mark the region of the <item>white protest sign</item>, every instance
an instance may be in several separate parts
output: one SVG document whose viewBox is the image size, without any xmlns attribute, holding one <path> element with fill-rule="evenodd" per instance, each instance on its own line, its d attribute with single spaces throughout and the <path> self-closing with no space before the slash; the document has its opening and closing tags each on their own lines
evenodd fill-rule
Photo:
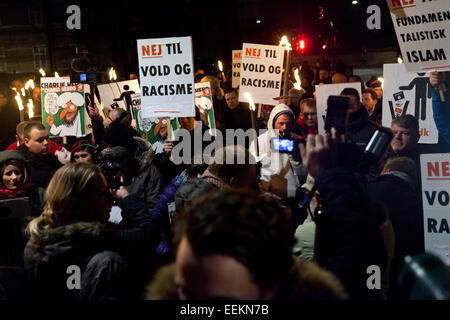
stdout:
<svg viewBox="0 0 450 320">
<path fill-rule="evenodd" d="M 246 92 L 250 93 L 253 99 L 254 103 L 259 103 L 269 105 L 274 105 L 278 104 L 274 98 L 280 95 L 284 54 L 284 47 L 265 45 L 243 43 L 241 68 L 240 75 L 239 102 L 248 102 L 244 95 Z"/>
<path fill-rule="evenodd" d="M 193 64 L 192 43 L 191 37 L 180 37 L 178 38 L 166 38 L 137 40 L 142 106 L 142 114 L 143 118 L 156 117 L 195 117 Z"/>
<path fill-rule="evenodd" d="M 327 84 L 319 85 L 315 85 L 316 93 L 317 114 L 318 120 L 318 128 L 319 134 L 325 134 L 325 128 L 324 130 L 326 112 L 327 110 L 327 103 L 329 95 L 335 95 L 339 96 L 342 91 L 346 88 L 353 88 L 357 90 L 361 98 L 362 95 L 361 90 L 361 84 L 358 82 L 354 82 L 350 83 Z"/>
<path fill-rule="evenodd" d="M 420 157 L 422 182 L 424 221 L 425 251 L 435 253 L 448 265 L 450 265 L 450 172 L 450 154 L 422 154 Z"/>
<path fill-rule="evenodd" d="M 393 119 L 404 114 L 410 114 L 415 116 L 419 123 L 420 143 L 424 143 L 433 144 L 438 142 L 438 132 L 433 118 L 432 101 L 432 88 L 429 82 L 429 74 L 425 73 L 411 73 L 406 71 L 404 64 L 384 64 L 383 75 L 384 78 L 382 124 L 386 127 L 390 127 Z"/>
<path fill-rule="evenodd" d="M 431 1 L 419 0 L 387 0 L 395 30 L 407 72 L 417 72 L 425 70 L 436 70 L 441 71 L 450 70 L 450 40 L 446 37 L 450 36 L 450 4 L 448 0 L 435 0 Z"/>
<path fill-rule="evenodd" d="M 234 88 L 238 88 L 240 83 L 240 73 L 242 58 L 242 50 L 232 50 L 232 87 Z"/>
<path fill-rule="evenodd" d="M 110 109 L 121 108 L 127 111 L 127 100 L 131 101 L 131 95 L 140 93 L 140 89 L 138 80 L 134 79 L 135 80 L 130 80 L 118 82 L 114 82 L 100 85 L 97 87 L 99 91 L 100 97 L 104 108 Z"/>
</svg>

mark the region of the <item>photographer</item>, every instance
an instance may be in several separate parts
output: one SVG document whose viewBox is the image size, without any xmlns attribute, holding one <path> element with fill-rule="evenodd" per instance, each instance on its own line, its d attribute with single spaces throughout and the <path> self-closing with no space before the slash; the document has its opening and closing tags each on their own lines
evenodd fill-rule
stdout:
<svg viewBox="0 0 450 320">
<path fill-rule="evenodd" d="M 315 255 L 317 262 L 322 266 L 338 276 L 352 299 L 379 299 L 383 298 L 381 291 L 368 289 L 367 284 L 368 277 L 367 268 L 373 265 L 377 266 L 384 272 L 383 279 L 388 268 L 387 248 L 388 244 L 385 233 L 388 220 L 385 215 L 378 214 L 370 205 L 368 197 L 364 189 L 358 182 L 353 171 L 346 163 L 342 163 L 340 150 L 342 145 L 338 144 L 338 135 L 336 129 L 332 127 L 330 135 L 308 135 L 306 146 L 299 144 L 303 166 L 315 180 L 316 190 L 320 193 L 322 201 L 321 211 L 315 210 L 313 217 L 317 225 Z"/>
<path fill-rule="evenodd" d="M 290 108 L 284 104 L 279 104 L 272 109 L 267 126 L 268 130 L 258 137 L 259 157 L 256 153 L 256 149 L 255 142 L 252 142 L 249 150 L 255 158 L 261 158 L 261 179 L 259 187 L 262 191 L 273 193 L 283 199 L 296 197 L 296 191 L 300 186 L 302 182 L 306 181 L 306 171 L 302 168 L 301 164 L 296 158 L 298 152 L 288 153 L 283 153 L 272 149 L 272 139 L 280 138 L 290 140 L 298 138 L 292 131 L 295 122 L 295 118 L 294 114 Z"/>
</svg>

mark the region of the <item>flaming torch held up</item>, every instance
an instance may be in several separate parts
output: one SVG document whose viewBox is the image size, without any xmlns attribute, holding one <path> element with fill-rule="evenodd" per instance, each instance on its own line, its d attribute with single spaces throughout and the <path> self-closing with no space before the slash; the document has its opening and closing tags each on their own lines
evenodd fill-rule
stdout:
<svg viewBox="0 0 450 320">
<path fill-rule="evenodd" d="M 292 48 L 286 36 L 282 36 L 281 40 L 280 41 L 279 46 L 284 47 L 284 48 L 286 52 L 286 58 L 285 73 L 284 77 L 283 96 L 287 95 L 288 85 L 287 87 L 288 82 L 288 78 L 290 67 L 291 52 Z"/>
<path fill-rule="evenodd" d="M 244 97 L 245 97 L 249 104 L 250 113 L 251 117 L 252 127 L 255 133 L 256 133 L 256 117 L 255 113 L 256 107 L 250 93 L 249 92 L 245 92 L 247 93 L 244 93 Z M 256 152 L 258 156 L 259 154 L 259 150 L 257 138 L 257 133 L 256 135 L 256 144 L 255 142 L 256 148 Z"/>
<path fill-rule="evenodd" d="M 45 71 L 41 68 L 40 67 L 39 71 L 43 78 L 44 76 L 45 78 L 46 74 Z"/>
<path fill-rule="evenodd" d="M 32 99 L 28 99 L 28 103 L 27 105 L 28 111 L 28 115 L 29 119 L 33 118 L 34 116 L 34 106 L 33 101 Z"/>
<path fill-rule="evenodd" d="M 20 114 L 20 122 L 24 121 L 24 107 L 22 101 L 22 99 L 19 92 L 18 91 L 15 98 L 18 106 L 18 107 Z"/>
<path fill-rule="evenodd" d="M 55 77 L 58 78 L 60 77 L 58 73 L 59 72 L 55 72 Z"/>
<path fill-rule="evenodd" d="M 296 82 L 294 84 L 294 88 L 298 89 L 299 90 L 303 89 L 301 87 L 301 81 L 299 75 L 299 69 L 297 69 L 299 68 L 295 69 L 294 74 Z"/>
</svg>

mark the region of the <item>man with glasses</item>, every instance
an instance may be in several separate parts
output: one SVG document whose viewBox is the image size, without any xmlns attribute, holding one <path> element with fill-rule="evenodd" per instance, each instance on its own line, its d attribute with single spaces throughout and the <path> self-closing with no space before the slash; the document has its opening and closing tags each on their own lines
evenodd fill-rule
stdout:
<svg viewBox="0 0 450 320">
<path fill-rule="evenodd" d="M 310 134 L 318 134 L 318 128 L 317 111 L 316 102 L 313 98 L 309 98 L 301 100 L 300 105 L 300 116 L 297 122 L 298 126 L 300 130 L 299 134 L 305 138 Z"/>
</svg>

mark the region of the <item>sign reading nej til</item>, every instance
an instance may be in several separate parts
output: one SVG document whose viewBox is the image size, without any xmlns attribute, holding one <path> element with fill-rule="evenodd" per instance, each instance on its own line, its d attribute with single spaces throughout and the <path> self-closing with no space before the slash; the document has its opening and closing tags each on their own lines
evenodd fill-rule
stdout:
<svg viewBox="0 0 450 320">
<path fill-rule="evenodd" d="M 450 35 L 450 4 L 448 0 L 435 0 L 431 1 L 417 0 L 387 0 L 399 44 L 406 67 L 408 72 L 416 72 L 425 70 L 436 70 L 441 71 L 450 70 L 450 42 L 448 38 Z"/>
<path fill-rule="evenodd" d="M 284 54 L 284 47 L 265 45 L 243 43 L 241 69 L 240 74 L 239 102 L 248 102 L 244 95 L 246 92 L 250 93 L 254 102 L 269 105 L 276 105 L 274 98 L 280 95 Z"/>
<path fill-rule="evenodd" d="M 422 183 L 422 191 L 424 219 L 425 251 L 435 253 L 448 265 L 450 265 L 450 168 L 450 154 L 424 154 L 420 156 Z"/>
<path fill-rule="evenodd" d="M 238 88 L 240 83 L 240 73 L 242 58 L 242 50 L 232 50 L 232 87 L 234 88 Z"/>
<path fill-rule="evenodd" d="M 392 120 L 402 115 L 409 114 L 414 115 L 418 121 L 420 138 L 419 143 L 424 143 L 433 144 L 438 142 L 438 132 L 433 118 L 432 101 L 432 88 L 429 79 L 429 73 L 422 72 L 416 73 L 406 71 L 404 64 L 383 64 L 384 85 L 383 94 L 383 101 L 382 124 L 386 127 L 391 127 Z"/>
<path fill-rule="evenodd" d="M 142 111 L 143 118 L 156 117 L 191 117 L 195 116 L 194 94 L 194 86 L 192 44 L 191 37 L 180 37 L 178 38 L 169 38 L 147 39 L 137 41 L 139 65 Z"/>
</svg>

